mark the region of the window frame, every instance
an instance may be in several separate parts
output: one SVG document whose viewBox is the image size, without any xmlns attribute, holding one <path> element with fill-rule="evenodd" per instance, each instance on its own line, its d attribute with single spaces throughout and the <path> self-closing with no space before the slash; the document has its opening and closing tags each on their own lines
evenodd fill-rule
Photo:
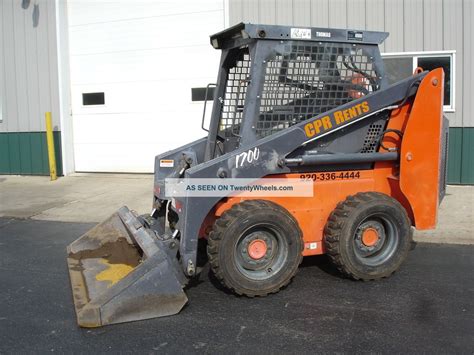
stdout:
<svg viewBox="0 0 474 355">
<path fill-rule="evenodd" d="M 455 105 L 456 77 L 456 50 L 443 50 L 441 51 L 427 51 L 405 52 L 393 52 L 381 53 L 381 57 L 396 58 L 412 58 L 412 72 L 414 72 L 418 65 L 418 58 L 450 58 L 450 78 L 451 82 L 450 89 L 450 105 L 443 105 L 444 112 L 455 112 Z"/>
</svg>

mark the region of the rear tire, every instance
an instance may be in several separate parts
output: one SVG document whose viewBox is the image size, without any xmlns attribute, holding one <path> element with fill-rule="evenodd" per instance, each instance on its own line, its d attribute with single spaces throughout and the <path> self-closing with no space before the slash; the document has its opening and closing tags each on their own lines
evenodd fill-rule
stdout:
<svg viewBox="0 0 474 355">
<path fill-rule="evenodd" d="M 282 207 L 274 203 L 263 200 L 249 200 L 234 205 L 217 219 L 209 236 L 207 251 L 211 268 L 216 277 L 224 286 L 237 294 L 251 297 L 262 296 L 277 292 L 283 287 L 287 285 L 296 273 L 302 260 L 303 243 L 301 230 L 293 217 Z"/>
<path fill-rule="evenodd" d="M 324 233 L 324 240 L 327 253 L 333 263 L 343 275 L 358 280 L 373 280 L 389 276 L 399 268 L 406 258 L 411 247 L 412 237 L 411 223 L 403 206 L 396 200 L 384 194 L 375 192 L 366 192 L 350 196 L 344 201 L 338 204 L 336 208 L 331 214 L 326 225 Z"/>
</svg>

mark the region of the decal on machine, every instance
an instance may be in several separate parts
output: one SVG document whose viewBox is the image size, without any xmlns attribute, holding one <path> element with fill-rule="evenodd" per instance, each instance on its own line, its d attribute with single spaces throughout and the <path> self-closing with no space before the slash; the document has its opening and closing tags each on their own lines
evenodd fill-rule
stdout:
<svg viewBox="0 0 474 355">
<path fill-rule="evenodd" d="M 167 167 L 171 168 L 174 167 L 174 160 L 170 159 L 161 159 L 159 165 L 161 167 Z"/>
<path fill-rule="evenodd" d="M 325 132 L 346 122 L 354 120 L 371 110 L 367 101 L 363 102 L 355 105 L 347 109 L 336 111 L 329 115 L 314 120 L 308 123 L 304 126 L 304 130 L 308 138 L 312 138 L 317 136 Z"/>
<path fill-rule="evenodd" d="M 251 164 L 255 162 L 259 159 L 260 153 L 259 147 L 255 147 L 255 148 L 249 150 L 245 152 L 239 153 L 241 154 L 236 155 L 235 160 L 235 168 L 243 167 L 246 164 Z"/>
<path fill-rule="evenodd" d="M 360 171 L 354 171 L 350 172 L 333 172 L 315 173 L 311 173 L 301 174 L 300 176 L 300 180 L 303 181 L 323 181 L 338 180 L 355 179 L 359 179 L 360 177 Z"/>
<path fill-rule="evenodd" d="M 329 32 L 322 32 L 318 31 L 317 33 L 316 31 L 316 36 L 319 37 L 329 38 L 331 37 L 331 33 Z"/>
<path fill-rule="evenodd" d="M 299 28 L 291 28 L 291 38 L 294 39 L 311 39 L 311 29 Z"/>
</svg>

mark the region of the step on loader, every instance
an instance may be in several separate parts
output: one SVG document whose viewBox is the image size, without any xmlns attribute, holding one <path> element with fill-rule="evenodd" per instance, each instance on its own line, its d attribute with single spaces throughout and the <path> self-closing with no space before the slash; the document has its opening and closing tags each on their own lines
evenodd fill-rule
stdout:
<svg viewBox="0 0 474 355">
<path fill-rule="evenodd" d="M 208 125 L 202 125 L 208 136 L 155 157 L 154 205 L 149 216 L 140 216 L 124 207 L 68 246 L 68 265 L 79 326 L 92 327 L 177 314 L 188 301 L 183 289 L 197 273 L 198 238 L 206 239 L 208 260 L 212 271 L 223 285 L 238 295 L 263 296 L 277 292 L 290 282 L 304 256 L 326 254 L 343 275 L 358 280 L 373 280 L 389 276 L 401 266 L 411 247 L 413 229 L 432 229 L 436 227 L 438 207 L 445 193 L 448 123 L 443 114 L 443 92 L 444 74 L 441 68 L 428 72 L 418 68 L 414 75 L 389 85 L 378 46 L 389 34 L 381 32 L 317 28 L 302 28 L 241 23 L 210 37 L 211 45 L 222 52 L 217 81 L 214 85 L 211 117 Z M 312 197 L 282 197 L 254 198 L 233 193 L 204 197 L 189 196 L 169 198 L 165 191 L 167 178 L 182 179 L 222 179 L 245 178 L 254 181 L 276 178 L 311 182 L 313 191 Z"/>
</svg>

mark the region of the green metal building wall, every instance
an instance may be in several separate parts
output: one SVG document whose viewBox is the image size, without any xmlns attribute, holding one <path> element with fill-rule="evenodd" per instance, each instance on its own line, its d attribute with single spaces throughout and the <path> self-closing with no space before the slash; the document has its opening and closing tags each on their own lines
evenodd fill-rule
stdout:
<svg viewBox="0 0 474 355">
<path fill-rule="evenodd" d="M 0 174 L 38 175 L 49 175 L 49 168 L 46 136 L 46 132 L 0 132 Z M 57 175 L 62 175 L 61 138 L 59 130 L 53 132 L 55 146 L 57 170 Z"/>
<path fill-rule="evenodd" d="M 449 184 L 474 184 L 474 128 L 470 127 L 458 128 L 454 127 L 449 129 L 448 167 L 447 180 Z"/>
<path fill-rule="evenodd" d="M 36 0 L 23 9 L 21 0 L 0 0 L 0 65 L 0 174 L 45 175 L 49 175 L 49 168 L 45 129 L 45 112 L 52 112 L 57 168 L 58 174 L 62 174 L 61 137 L 59 102 L 58 49 L 56 29 L 56 2 L 48 0 Z M 38 15 L 36 21 L 32 20 L 35 7 Z"/>
</svg>

